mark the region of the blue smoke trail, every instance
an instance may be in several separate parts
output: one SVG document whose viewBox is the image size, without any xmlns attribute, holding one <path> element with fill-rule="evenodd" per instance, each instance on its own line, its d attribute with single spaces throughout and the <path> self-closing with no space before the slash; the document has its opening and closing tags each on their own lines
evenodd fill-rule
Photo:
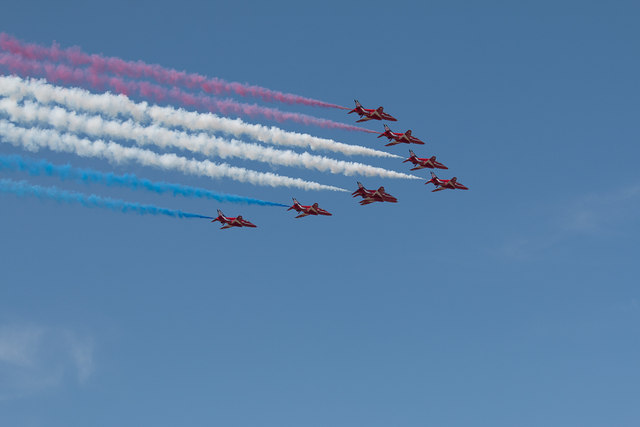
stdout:
<svg viewBox="0 0 640 427">
<path fill-rule="evenodd" d="M 14 194 L 20 196 L 32 196 L 43 199 L 48 199 L 73 204 L 79 204 L 86 207 L 96 207 L 108 209 L 125 213 L 132 212 L 138 213 L 142 215 L 146 214 L 153 215 L 164 215 L 176 218 L 197 218 L 214 219 L 212 217 L 159 207 L 151 205 L 143 205 L 136 203 L 132 203 L 114 199 L 101 197 L 96 195 L 87 195 L 80 193 L 61 190 L 55 187 L 44 187 L 30 184 L 25 181 L 15 181 L 7 179 L 0 179 L 0 192 Z"/>
<path fill-rule="evenodd" d="M 50 176 L 56 176 L 63 180 L 69 179 L 86 183 L 98 183 L 110 186 L 121 186 L 136 190 L 143 189 L 161 194 L 166 193 L 188 197 L 212 199 L 222 202 L 240 203 L 267 206 L 278 206 L 287 207 L 287 205 L 236 195 L 215 192 L 201 188 L 163 182 L 156 182 L 140 178 L 132 174 L 118 175 L 111 173 L 104 173 L 96 170 L 75 168 L 69 165 L 55 165 L 44 160 L 25 159 L 18 155 L 0 155 L 0 170 L 5 170 L 26 172 L 33 176 L 45 175 Z"/>
</svg>

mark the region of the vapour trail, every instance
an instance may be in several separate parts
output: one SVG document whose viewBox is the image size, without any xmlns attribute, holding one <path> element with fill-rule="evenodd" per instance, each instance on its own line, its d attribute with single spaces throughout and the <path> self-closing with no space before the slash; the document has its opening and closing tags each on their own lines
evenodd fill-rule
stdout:
<svg viewBox="0 0 640 427">
<path fill-rule="evenodd" d="M 287 205 L 236 195 L 215 192 L 206 189 L 178 184 L 162 182 L 155 182 L 147 179 L 139 178 L 134 174 L 117 175 L 113 173 L 105 173 L 91 169 L 76 168 L 69 165 L 56 165 L 44 160 L 35 160 L 15 155 L 0 155 L 0 170 L 19 172 L 25 172 L 33 176 L 54 176 L 64 180 L 72 180 L 84 183 L 98 183 L 103 185 L 124 187 L 134 190 L 145 190 L 161 194 L 169 194 L 195 198 L 209 199 L 224 202 L 268 206 L 276 206 L 287 207 Z"/>
<path fill-rule="evenodd" d="M 74 47 L 63 49 L 55 42 L 49 47 L 23 42 L 5 33 L 0 33 L 0 49 L 10 53 L 19 55 L 29 59 L 53 61 L 53 62 L 66 61 L 75 66 L 88 66 L 100 73 L 108 72 L 117 75 L 135 79 L 148 78 L 167 85 L 180 85 L 188 89 L 197 89 L 215 95 L 221 95 L 234 93 L 241 96 L 248 96 L 258 98 L 268 102 L 276 102 L 342 109 L 348 110 L 348 108 L 318 100 L 297 95 L 268 89 L 259 86 L 226 81 L 218 78 L 212 78 L 194 73 L 189 73 L 139 61 L 128 61 L 115 57 L 108 57 L 101 55 L 84 53 L 79 47 Z"/>
<path fill-rule="evenodd" d="M 169 127 L 180 127 L 190 131 L 220 132 L 237 137 L 248 137 L 267 144 L 304 148 L 312 150 L 323 150 L 337 152 L 347 155 L 365 155 L 383 157 L 400 158 L 400 156 L 362 146 L 346 144 L 329 139 L 315 137 L 308 134 L 286 131 L 279 128 L 247 123 L 241 120 L 221 117 L 211 113 L 190 112 L 183 109 L 153 105 L 143 102 L 134 102 L 124 95 L 115 95 L 110 93 L 94 94 L 81 88 L 68 88 L 52 85 L 43 80 L 23 79 L 17 76 L 0 76 L 0 95 L 7 96 L 19 101 L 25 98 L 33 98 L 43 104 L 54 103 L 59 104 L 71 110 L 77 110 L 104 115 L 115 118 L 122 116 L 141 122 L 150 122 Z"/>
<path fill-rule="evenodd" d="M 89 195 L 59 189 L 55 187 L 46 187 L 30 184 L 25 181 L 15 181 L 8 179 L 0 179 L 0 192 L 4 193 L 8 193 L 20 196 L 32 196 L 41 199 L 48 199 L 71 204 L 79 204 L 86 207 L 93 207 L 102 208 L 125 213 L 133 212 L 143 215 L 163 215 L 178 218 L 194 218 L 213 219 L 213 217 L 149 205 L 145 205 L 109 198 L 98 196 L 93 194 Z"/>
<path fill-rule="evenodd" d="M 264 162 L 275 165 L 302 167 L 335 174 L 373 176 L 388 178 L 423 179 L 419 177 L 356 162 L 350 162 L 304 153 L 299 153 L 289 150 L 280 150 L 255 144 L 246 143 L 236 140 L 227 140 L 202 133 L 194 134 L 172 130 L 156 125 L 144 126 L 130 120 L 125 122 L 104 119 L 98 115 L 77 114 L 59 107 L 49 107 L 26 101 L 22 106 L 10 98 L 0 98 L 0 112 L 6 113 L 12 122 L 16 122 L 23 126 L 47 124 L 58 130 L 75 133 L 83 133 L 93 137 L 104 139 L 130 139 L 140 146 L 155 145 L 164 148 L 175 147 L 208 156 L 215 156 L 223 158 L 232 157 Z"/>
<path fill-rule="evenodd" d="M 6 120 L 0 120 L 0 137 L 13 145 L 31 151 L 37 151 L 42 148 L 47 148 L 54 151 L 72 153 L 82 157 L 92 157 L 103 158 L 114 163 L 121 163 L 133 161 L 145 166 L 176 170 L 186 174 L 216 178 L 229 178 L 237 181 L 250 183 L 255 185 L 295 187 L 307 190 L 319 190 L 348 191 L 341 188 L 269 173 L 265 173 L 213 162 L 206 160 L 201 161 L 178 156 L 174 154 L 159 154 L 152 151 L 136 147 L 126 147 L 111 141 L 98 140 L 94 141 L 67 133 L 61 133 L 52 129 L 25 128 L 17 126 Z"/>
<path fill-rule="evenodd" d="M 185 92 L 176 87 L 170 89 L 151 83 L 143 81 L 128 81 L 118 77 L 110 77 L 90 69 L 73 68 L 63 64 L 55 64 L 26 59 L 18 55 L 8 54 L 0 54 L 0 65 L 5 66 L 9 71 L 24 76 L 41 76 L 50 81 L 78 85 L 84 84 L 101 91 L 109 88 L 115 92 L 127 95 L 134 94 L 158 102 L 175 101 L 183 105 L 212 112 L 254 117 L 258 115 L 277 122 L 290 121 L 302 124 L 337 129 L 370 133 L 379 133 L 367 129 L 315 117 L 300 113 L 284 112 L 280 110 L 251 104 L 240 103 L 229 99 L 218 99 L 203 95 L 196 95 Z"/>
</svg>

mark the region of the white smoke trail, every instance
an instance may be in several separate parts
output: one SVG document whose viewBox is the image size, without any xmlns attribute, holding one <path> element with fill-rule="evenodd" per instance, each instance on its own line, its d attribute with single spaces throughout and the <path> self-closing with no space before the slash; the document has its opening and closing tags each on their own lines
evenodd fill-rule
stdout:
<svg viewBox="0 0 640 427">
<path fill-rule="evenodd" d="M 174 154 L 159 154 L 148 150 L 135 147 L 126 147 L 111 141 L 96 140 L 92 141 L 88 139 L 50 129 L 25 128 L 19 127 L 6 120 L 0 119 L 0 139 L 33 152 L 43 148 L 47 148 L 53 151 L 72 153 L 82 157 L 94 157 L 103 158 L 115 163 L 134 161 L 142 165 L 175 170 L 188 174 L 213 178 L 228 178 L 257 185 L 295 187 L 307 190 L 322 190 L 345 191 L 344 189 L 309 181 L 235 167 L 225 164 L 218 164 L 207 160 L 201 161 L 178 156 Z"/>
<path fill-rule="evenodd" d="M 59 130 L 75 133 L 83 133 L 96 138 L 115 139 L 131 139 L 139 145 L 156 145 L 163 148 L 176 147 L 209 156 L 217 156 L 222 158 L 236 157 L 278 165 L 304 167 L 324 172 L 328 171 L 335 174 L 373 176 L 389 178 L 422 179 L 418 177 L 356 162 L 348 162 L 305 153 L 300 154 L 290 150 L 280 150 L 255 144 L 250 144 L 235 140 L 227 140 L 202 133 L 195 134 L 169 129 L 158 125 L 144 126 L 131 120 L 123 122 L 104 119 L 100 116 L 71 112 L 59 107 L 48 107 L 28 101 L 21 105 L 13 99 L 0 97 L 0 112 L 6 113 L 12 121 L 24 126 L 45 123 Z"/>
<path fill-rule="evenodd" d="M 224 118 L 211 113 L 198 113 L 170 107 L 161 107 L 143 102 L 137 103 L 122 95 L 115 95 L 110 93 L 96 94 L 77 88 L 66 88 L 49 84 L 45 80 L 25 79 L 15 76 L 0 76 L 0 94 L 18 100 L 26 97 L 33 98 L 42 103 L 57 103 L 71 110 L 79 110 L 107 115 L 111 117 L 123 116 L 141 122 L 153 122 L 163 126 L 182 127 L 190 131 L 221 132 L 238 137 L 246 136 L 261 142 L 277 145 L 306 148 L 312 150 L 324 150 L 338 152 L 347 155 L 361 155 L 396 158 L 401 158 L 396 155 L 361 146 L 342 143 L 330 139 L 314 137 L 308 134 L 286 131 L 279 128 L 247 123 L 239 119 Z"/>
</svg>

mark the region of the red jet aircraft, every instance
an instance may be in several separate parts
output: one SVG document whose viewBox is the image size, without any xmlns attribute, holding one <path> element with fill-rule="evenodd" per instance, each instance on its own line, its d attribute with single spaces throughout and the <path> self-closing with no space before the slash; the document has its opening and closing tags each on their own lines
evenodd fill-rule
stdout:
<svg viewBox="0 0 640 427">
<path fill-rule="evenodd" d="M 416 137 L 412 136 L 412 131 L 408 130 L 404 133 L 400 133 L 392 132 L 388 125 L 384 124 L 385 132 L 381 133 L 378 137 L 379 138 L 384 136 L 388 138 L 389 141 L 393 141 L 384 146 L 392 146 L 401 143 L 405 143 L 409 144 L 411 143 L 424 145 L 425 143 Z"/>
<path fill-rule="evenodd" d="M 387 113 L 384 112 L 382 106 L 378 107 L 378 109 L 366 109 L 362 107 L 358 100 L 355 100 L 356 107 L 352 110 L 347 113 L 350 114 L 354 112 L 358 114 L 362 118 L 356 121 L 358 122 L 362 122 L 370 120 L 381 120 L 396 121 L 398 120 Z"/>
<path fill-rule="evenodd" d="M 386 192 L 383 186 L 376 190 L 369 190 L 364 187 L 359 181 L 358 183 L 358 189 L 352 193 L 353 198 L 354 197 L 360 196 L 364 199 L 359 203 L 362 205 L 366 205 L 375 202 L 388 202 L 397 203 L 397 199 Z"/>
<path fill-rule="evenodd" d="M 431 158 L 418 158 L 412 150 L 409 150 L 411 156 L 402 162 L 410 162 L 416 166 L 411 169 L 412 171 L 421 169 L 425 168 L 429 168 L 448 169 L 446 166 L 436 161 L 436 156 L 432 156 Z"/>
<path fill-rule="evenodd" d="M 424 184 L 433 183 L 437 188 L 431 191 L 434 192 L 440 191 L 446 189 L 457 189 L 468 190 L 467 187 L 457 182 L 457 177 L 454 177 L 449 180 L 439 179 L 432 171 L 431 174 L 432 178 Z"/>
<path fill-rule="evenodd" d="M 256 228 L 257 226 L 248 221 L 243 219 L 242 216 L 235 217 L 228 217 L 224 216 L 224 215 L 220 209 L 217 209 L 218 216 L 210 222 L 218 221 L 224 225 L 220 229 L 227 229 L 233 227 L 251 227 Z"/>
<path fill-rule="evenodd" d="M 302 205 L 293 197 L 293 204 L 288 210 L 294 210 L 301 214 L 294 218 L 299 218 L 304 217 L 310 215 L 320 215 L 331 216 L 332 214 L 325 210 L 321 208 L 319 208 L 318 203 L 314 203 L 313 205 L 309 206 Z"/>
</svg>

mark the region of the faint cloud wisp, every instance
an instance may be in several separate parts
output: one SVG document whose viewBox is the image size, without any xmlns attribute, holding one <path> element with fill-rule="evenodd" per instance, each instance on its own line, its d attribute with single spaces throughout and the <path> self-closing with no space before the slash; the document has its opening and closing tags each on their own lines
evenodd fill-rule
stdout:
<svg viewBox="0 0 640 427">
<path fill-rule="evenodd" d="M 0 400 L 4 400 L 33 394 L 50 388 L 62 386 L 66 382 L 84 383 L 94 372 L 93 344 L 90 338 L 80 336 L 71 330 L 44 327 L 31 324 L 6 324 L 0 326 Z"/>
<path fill-rule="evenodd" d="M 538 229 L 526 228 L 528 233 L 510 237 L 500 245 L 499 253 L 510 258 L 524 259 L 556 247 L 565 241 L 573 237 L 583 236 L 590 237 L 603 237 L 618 236 L 622 233 L 627 234 L 629 229 L 628 225 L 638 221 L 640 210 L 640 183 L 604 192 L 589 194 L 569 200 L 561 206 L 556 206 L 552 209 L 545 208 L 543 213 L 538 216 L 544 218 L 545 222 L 538 222 Z M 555 212 L 549 216 L 548 212 Z"/>
<path fill-rule="evenodd" d="M 606 193 L 590 194 L 584 197 L 578 199 L 569 205 L 566 209 L 564 225 L 567 230 L 580 233 L 604 233 L 613 229 L 612 225 L 624 221 L 630 220 L 629 215 L 634 215 L 634 213 L 640 211 L 640 206 L 637 204 L 640 200 L 640 184 L 636 184 L 616 189 Z"/>
</svg>

